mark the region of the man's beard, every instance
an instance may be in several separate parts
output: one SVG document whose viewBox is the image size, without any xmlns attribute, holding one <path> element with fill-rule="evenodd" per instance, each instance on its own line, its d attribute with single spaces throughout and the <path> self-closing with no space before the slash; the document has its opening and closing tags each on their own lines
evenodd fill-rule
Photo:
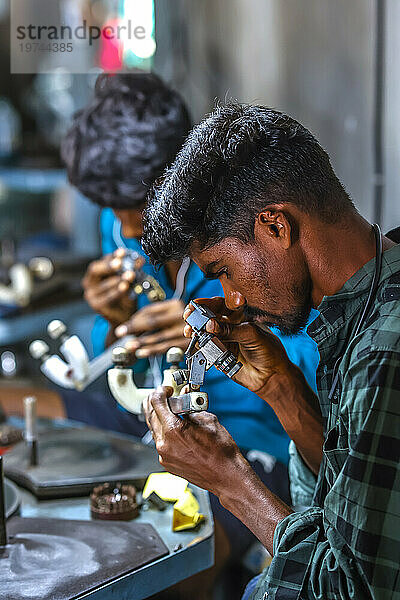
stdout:
<svg viewBox="0 0 400 600">
<path fill-rule="evenodd" d="M 268 326 L 277 326 L 283 335 L 293 336 L 298 334 L 307 324 L 312 307 L 311 284 L 311 280 L 304 280 L 302 288 L 294 287 L 290 293 L 295 303 L 295 307 L 292 311 L 288 311 L 282 314 L 273 314 L 253 306 L 245 305 L 243 314 L 246 320 L 250 322 L 255 322 L 261 325 Z"/>
</svg>

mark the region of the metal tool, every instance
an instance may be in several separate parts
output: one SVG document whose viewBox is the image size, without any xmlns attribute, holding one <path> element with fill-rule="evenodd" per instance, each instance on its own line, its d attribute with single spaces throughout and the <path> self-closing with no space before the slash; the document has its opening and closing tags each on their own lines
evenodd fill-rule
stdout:
<svg viewBox="0 0 400 600">
<path fill-rule="evenodd" d="M 238 372 L 242 365 L 236 358 L 215 335 L 206 331 L 207 324 L 211 319 L 216 319 L 216 315 L 209 309 L 196 303 L 192 303 L 194 310 L 185 321 L 191 326 L 193 333 L 192 338 L 186 353 L 187 359 L 193 359 L 197 354 L 201 353 L 206 361 L 206 370 L 214 366 L 231 378 Z M 192 353 L 196 345 L 200 349 L 196 352 Z M 200 363 L 200 358 L 197 363 L 202 366 L 205 363 Z"/>
<path fill-rule="evenodd" d="M 26 444 L 29 451 L 29 462 L 30 466 L 38 466 L 37 437 L 37 427 L 36 408 L 37 402 L 36 398 L 32 396 L 24 397 L 23 404 L 24 402 L 25 430 L 25 435 L 24 435 Z"/>
<path fill-rule="evenodd" d="M 152 302 L 163 301 L 166 297 L 166 293 L 155 278 L 148 274 L 141 268 L 137 268 L 136 265 L 137 260 L 142 257 L 139 253 L 133 250 L 127 249 L 125 254 L 122 258 L 121 274 L 127 271 L 133 271 L 135 274 L 135 280 L 132 285 L 130 296 L 133 299 L 144 293 L 149 301 Z"/>
<path fill-rule="evenodd" d="M 85 346 L 77 335 L 68 335 L 66 326 L 61 320 L 54 320 L 47 326 L 47 333 L 51 339 L 61 342 L 59 350 L 65 359 L 64 361 L 58 354 L 51 354 L 48 344 L 42 340 L 34 340 L 29 347 L 29 351 L 32 357 L 41 361 L 41 370 L 46 377 L 56 384 L 64 388 L 82 391 L 105 372 L 112 364 L 112 353 L 115 347 L 134 339 L 134 336 L 127 336 L 119 340 L 105 350 L 102 354 L 90 361 Z"/>
<path fill-rule="evenodd" d="M 185 354 L 187 363 L 188 369 L 177 370 L 173 375 L 176 384 L 180 386 L 189 384 L 189 391 L 176 397 L 169 398 L 168 403 L 173 413 L 178 414 L 197 412 L 208 409 L 208 394 L 199 390 L 204 382 L 205 374 L 213 365 L 231 378 L 238 372 L 242 365 L 215 335 L 206 331 L 207 322 L 216 317 L 212 311 L 205 307 L 198 304 L 193 304 L 194 310 L 186 320 L 193 330 L 191 341 Z"/>
</svg>

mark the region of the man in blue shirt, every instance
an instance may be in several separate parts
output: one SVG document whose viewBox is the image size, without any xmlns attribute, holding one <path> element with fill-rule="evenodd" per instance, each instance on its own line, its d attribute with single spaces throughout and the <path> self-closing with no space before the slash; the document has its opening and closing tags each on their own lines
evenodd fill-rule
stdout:
<svg viewBox="0 0 400 600">
<path fill-rule="evenodd" d="M 148 189 L 174 157 L 190 128 L 188 113 L 180 96 L 166 87 L 159 78 L 151 74 L 130 74 L 111 77 L 102 75 L 97 82 L 95 100 L 76 117 L 63 145 L 62 154 L 67 166 L 69 179 L 86 197 L 104 207 L 101 217 L 102 246 L 104 257 L 90 266 L 83 282 L 86 300 L 99 315 L 91 337 L 96 355 L 118 337 L 132 332 L 139 337 L 135 352 L 139 360 L 134 372 L 147 369 L 150 360 L 153 373 L 163 366 L 158 358 L 171 346 L 187 347 L 187 340 L 183 335 L 182 310 L 191 298 L 221 296 L 222 289 L 219 282 L 205 279 L 200 269 L 192 262 L 183 265 L 171 263 L 157 271 L 146 261 L 143 268 L 157 278 L 166 293 L 167 299 L 162 303 L 149 304 L 143 294 L 135 303 L 129 297 L 129 288 L 134 278 L 134 273 L 119 275 L 123 248 L 136 249 L 146 259 L 140 244 L 142 230 L 141 217 Z M 289 501 L 287 470 L 289 439 L 269 405 L 253 393 L 236 384 L 214 368 L 207 373 L 204 389 L 209 393 L 211 411 L 215 413 L 247 456 L 257 472 L 270 488 L 285 501 Z M 311 386 L 315 388 L 315 374 L 318 358 L 316 346 L 303 330 L 297 337 L 283 336 L 276 330 L 291 360 L 303 370 Z M 214 509 L 232 541 L 231 545 L 240 557 L 253 538 L 246 529 L 213 500 Z M 123 424 L 126 432 L 136 434 L 145 426 L 130 414 Z M 112 421 L 111 412 L 122 414 L 115 406 L 102 406 L 104 423 Z M 79 418 L 75 411 L 72 416 Z"/>
</svg>

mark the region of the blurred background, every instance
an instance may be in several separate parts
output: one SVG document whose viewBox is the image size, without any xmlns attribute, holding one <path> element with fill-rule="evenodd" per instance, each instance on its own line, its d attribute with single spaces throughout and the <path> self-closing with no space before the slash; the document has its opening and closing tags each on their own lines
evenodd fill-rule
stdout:
<svg viewBox="0 0 400 600">
<path fill-rule="evenodd" d="M 137 56 L 135 46 L 122 47 L 121 65 L 115 67 L 152 69 L 184 95 L 196 122 L 218 102 L 229 99 L 269 105 L 287 112 L 310 128 L 330 154 L 335 168 L 362 214 L 370 220 L 379 222 L 385 231 L 400 224 L 399 178 L 400 128 L 400 68 L 397 58 L 400 52 L 400 2 L 394 0 L 238 0 L 53 0 L 51 9 L 62 14 L 71 11 L 99 24 L 128 15 L 143 15 L 152 21 L 155 42 Z M 59 156 L 59 143 L 75 112 L 89 100 L 98 72 L 107 66 L 107 52 L 94 58 L 97 67 L 89 69 L 87 75 L 69 73 L 65 68 L 49 74 L 10 75 L 9 0 L 0 0 L 0 270 L 6 283 L 10 266 L 16 262 L 28 264 L 32 257 L 49 256 L 62 275 L 42 290 L 27 306 L 12 310 L 3 308 L 0 314 L 0 382 L 4 402 L 13 395 L 15 386 L 39 385 L 37 365 L 32 365 L 26 351 L 28 342 L 42 334 L 46 323 L 53 318 L 60 318 L 87 343 L 94 318 L 82 297 L 80 278 L 88 261 L 99 254 L 98 209 L 68 187 Z"/>
</svg>

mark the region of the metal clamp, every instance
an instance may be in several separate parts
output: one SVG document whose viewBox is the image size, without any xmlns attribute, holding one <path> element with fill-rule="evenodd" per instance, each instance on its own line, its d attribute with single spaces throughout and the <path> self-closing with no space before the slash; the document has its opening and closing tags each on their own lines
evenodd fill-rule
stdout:
<svg viewBox="0 0 400 600">
<path fill-rule="evenodd" d="M 113 356 L 114 368 L 110 369 L 107 374 L 108 382 L 111 392 L 116 401 L 127 410 L 135 414 L 143 414 L 143 402 L 153 390 L 146 388 L 138 388 L 135 383 L 133 370 L 129 366 L 135 361 L 133 356 L 125 347 L 116 347 L 113 352 Z M 183 359 L 184 355 L 182 349 L 173 347 L 167 353 L 166 360 L 170 363 L 170 367 L 164 370 L 163 385 L 172 387 L 177 398 L 181 398 L 180 393 L 184 383 L 180 384 L 176 382 L 174 375 L 179 369 L 179 364 Z M 182 402 L 176 404 L 178 412 L 175 411 L 175 403 L 173 399 L 171 406 L 171 410 L 176 414 L 182 414 L 182 406 Z M 189 403 L 185 400 L 185 408 Z M 192 405 L 196 404 L 195 398 Z M 184 410 L 183 412 L 188 412 L 188 410 Z"/>
<path fill-rule="evenodd" d="M 121 273 L 128 271 L 133 271 L 135 274 L 135 280 L 132 284 L 130 295 L 131 299 L 136 299 L 140 294 L 145 294 L 150 303 L 166 300 L 166 293 L 155 278 L 148 274 L 141 268 L 136 268 L 136 262 L 141 256 L 137 251 L 127 249 L 125 254 L 122 258 Z"/>
</svg>

